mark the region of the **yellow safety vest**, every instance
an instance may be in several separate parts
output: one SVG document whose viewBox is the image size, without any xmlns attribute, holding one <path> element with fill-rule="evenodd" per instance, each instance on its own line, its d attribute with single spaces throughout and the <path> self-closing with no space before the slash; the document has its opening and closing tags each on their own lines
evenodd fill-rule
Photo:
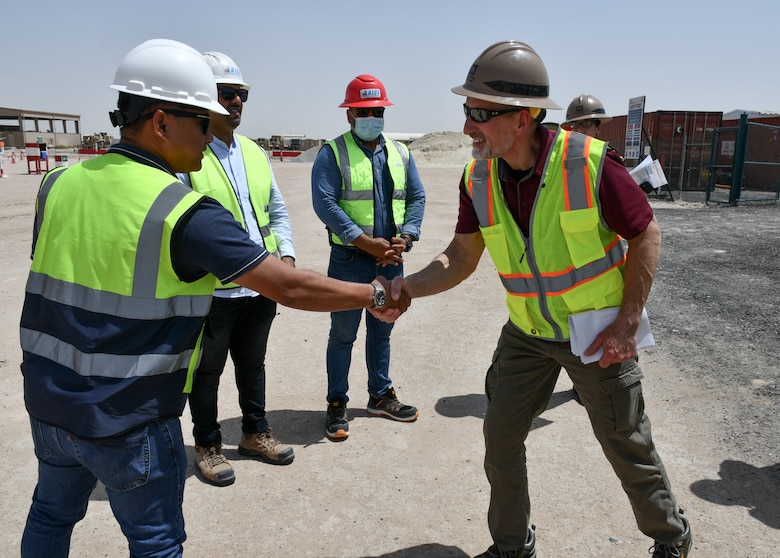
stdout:
<svg viewBox="0 0 780 558">
<path fill-rule="evenodd" d="M 368 236 L 374 237 L 374 187 L 373 164 L 354 139 L 350 131 L 327 143 L 333 151 L 342 176 L 342 188 L 338 204 L 358 227 Z M 394 186 L 391 205 L 393 218 L 397 233 L 404 223 L 406 207 L 406 179 L 409 163 L 409 154 L 407 146 L 383 136 L 386 142 L 387 162 Z M 332 242 L 339 245 L 343 244 L 337 234 L 331 233 Z"/>
<path fill-rule="evenodd" d="M 240 145 L 244 164 L 252 209 L 263 239 L 266 250 L 273 255 L 279 256 L 277 250 L 278 245 L 276 237 L 270 226 L 270 214 L 269 209 L 272 180 L 270 162 L 265 151 L 249 138 L 236 134 L 235 137 Z M 233 214 L 234 218 L 246 229 L 245 219 L 239 202 L 237 193 L 216 155 L 207 145 L 200 170 L 189 174 L 191 186 L 198 192 L 215 199 Z M 235 282 L 224 285 L 218 282 L 217 289 L 230 289 L 240 287 Z"/>
<path fill-rule="evenodd" d="M 581 134 L 558 130 L 546 161 L 541 185 L 536 195 L 529 226 L 529 238 L 525 238 L 505 203 L 498 173 L 498 159 L 472 160 L 464 170 L 464 179 L 480 223 L 480 231 L 507 293 L 506 300 L 512 322 L 527 335 L 555 341 L 569 340 L 568 316 L 574 313 L 617 306 L 622 303 L 625 254 L 620 237 L 603 222 L 598 205 L 598 189 L 606 147 L 606 143 Z"/>
<path fill-rule="evenodd" d="M 45 176 L 37 198 L 34 255 L 27 283 L 20 330 L 27 408 L 34 417 L 87 437 L 99 437 L 120 432 L 147 420 L 181 413 L 181 393 L 189 391 L 198 363 L 201 338 L 217 280 L 211 273 L 194 282 L 182 282 L 173 269 L 170 246 L 172 232 L 183 215 L 203 198 L 161 169 L 138 163 L 120 154 L 111 153 L 66 169 L 56 169 Z M 181 384 L 160 382 L 161 375 L 181 375 Z M 151 384 L 157 386 L 156 398 L 148 389 Z"/>
</svg>

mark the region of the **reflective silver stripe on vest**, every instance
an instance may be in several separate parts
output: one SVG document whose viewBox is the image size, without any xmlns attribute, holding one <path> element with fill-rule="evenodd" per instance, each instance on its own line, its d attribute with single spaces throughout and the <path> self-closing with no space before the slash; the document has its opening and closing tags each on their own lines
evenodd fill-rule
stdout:
<svg viewBox="0 0 780 558">
<path fill-rule="evenodd" d="M 409 177 L 408 176 L 409 166 L 409 159 L 407 153 L 399 143 L 395 140 L 389 139 L 390 142 L 392 142 L 399 154 L 402 160 L 404 167 L 405 176 Z M 406 193 L 405 189 L 400 189 L 394 188 L 392 197 L 395 199 L 406 200 Z"/>
<path fill-rule="evenodd" d="M 165 188 L 152 205 L 143 223 L 136 256 L 132 295 L 128 296 L 99 290 L 57 279 L 42 273 L 30 272 L 26 288 L 28 292 L 65 305 L 72 306 L 91 312 L 108 314 L 130 319 L 159 320 L 177 316 L 206 316 L 213 295 L 182 296 L 165 299 L 156 299 L 156 287 L 159 270 L 162 238 L 165 218 L 184 197 L 192 191 L 179 182 L 174 182 Z"/>
<path fill-rule="evenodd" d="M 36 240 L 42 224 L 43 218 L 47 198 L 55 181 L 66 168 L 64 167 L 49 174 L 42 185 L 37 196 L 37 202 L 34 236 Z"/>
<path fill-rule="evenodd" d="M 187 369 L 195 349 L 189 349 L 180 354 L 173 355 L 159 354 L 125 355 L 93 353 L 84 353 L 64 341 L 44 333 L 28 329 L 21 329 L 21 343 L 25 350 L 53 361 L 85 377 L 85 370 L 92 373 L 86 375 L 120 379 L 172 373 L 182 369 Z"/>
<path fill-rule="evenodd" d="M 505 289 L 511 293 L 521 295 L 531 294 L 536 295 L 540 292 L 540 287 L 547 295 L 554 295 L 569 290 L 582 282 L 596 277 L 621 263 L 624 257 L 624 251 L 621 243 L 617 242 L 601 259 L 591 262 L 580 268 L 577 268 L 565 275 L 548 277 L 542 277 L 538 280 L 534 277 L 510 277 L 500 276 Z"/>
<path fill-rule="evenodd" d="M 489 160 L 476 160 L 473 166 L 470 179 L 472 184 L 472 202 L 479 221 L 483 227 L 488 227 L 494 225 L 489 220 L 489 201 L 491 197 L 488 193 L 489 181 L 488 182 L 489 168 Z M 477 188 L 480 189 L 477 196 Z"/>
<path fill-rule="evenodd" d="M 153 299 L 156 295 L 156 290 L 161 252 L 162 224 L 165 219 L 182 199 L 192 190 L 177 181 L 169 185 L 159 194 L 150 208 L 142 225 L 136 252 L 135 266 L 132 295 Z"/>
<path fill-rule="evenodd" d="M 374 196 L 373 189 L 361 190 L 354 191 L 352 186 L 350 162 L 347 145 L 343 135 L 334 140 L 338 153 L 344 186 L 341 199 L 348 201 L 373 201 Z M 373 228 L 369 229 L 373 232 Z"/>
<path fill-rule="evenodd" d="M 272 235 L 272 231 L 270 225 L 266 225 L 259 228 L 262 238 L 264 239 Z M 272 255 L 278 256 L 278 250 L 273 250 L 275 251 L 270 251 L 268 252 Z"/>
<path fill-rule="evenodd" d="M 345 138 L 343 135 L 333 140 L 337 148 L 339 161 L 341 162 L 341 171 L 344 187 L 341 198 L 346 201 L 373 201 L 374 197 L 373 193 L 373 189 L 357 190 L 353 190 L 351 175 L 351 169 L 349 163 L 349 156 Z M 402 160 L 404 165 L 405 171 L 408 175 L 409 160 L 404 149 L 399 146 L 393 139 L 388 141 L 392 141 Z M 396 200 L 406 200 L 406 195 L 405 189 L 400 189 L 394 188 L 392 198 Z M 370 228 L 371 234 L 374 228 Z"/>
<path fill-rule="evenodd" d="M 41 296 L 51 301 L 96 313 L 107 313 L 118 317 L 130 319 L 157 320 L 167 319 L 176 316 L 206 316 L 211 303 L 212 295 L 182 296 L 166 299 L 136 298 L 98 290 L 53 278 L 47 275 L 31 271 L 25 288 L 28 293 Z"/>
<path fill-rule="evenodd" d="M 590 191 L 586 189 L 585 172 L 587 172 L 587 155 L 584 151 L 587 138 L 584 134 L 572 133 L 569 137 L 567 151 L 567 156 L 563 163 L 566 170 L 566 187 L 568 192 L 569 206 L 569 210 L 587 209 L 589 207 Z"/>
</svg>

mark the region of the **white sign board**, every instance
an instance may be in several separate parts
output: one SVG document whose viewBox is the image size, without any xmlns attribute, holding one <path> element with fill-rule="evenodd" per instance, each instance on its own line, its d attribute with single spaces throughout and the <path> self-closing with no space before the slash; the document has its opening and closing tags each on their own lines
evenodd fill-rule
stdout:
<svg viewBox="0 0 780 558">
<path fill-rule="evenodd" d="M 642 135 L 642 130 L 645 101 L 645 96 L 630 98 L 626 126 L 626 140 L 624 154 L 624 159 L 640 159 L 640 150 Z"/>
</svg>

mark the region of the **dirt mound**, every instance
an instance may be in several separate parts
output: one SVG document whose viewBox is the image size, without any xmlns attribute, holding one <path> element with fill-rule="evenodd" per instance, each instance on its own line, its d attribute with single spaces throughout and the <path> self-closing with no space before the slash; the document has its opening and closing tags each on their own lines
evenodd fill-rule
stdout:
<svg viewBox="0 0 780 558">
<path fill-rule="evenodd" d="M 471 139 L 467 136 L 460 132 L 433 132 L 425 135 L 409 144 L 410 149 L 417 165 L 448 166 L 453 165 L 457 166 L 464 165 L 471 157 Z"/>
</svg>

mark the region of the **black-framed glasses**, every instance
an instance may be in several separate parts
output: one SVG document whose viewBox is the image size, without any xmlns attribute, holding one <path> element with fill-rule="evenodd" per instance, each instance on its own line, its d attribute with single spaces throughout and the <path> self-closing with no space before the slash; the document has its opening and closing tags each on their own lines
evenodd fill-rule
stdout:
<svg viewBox="0 0 780 558">
<path fill-rule="evenodd" d="M 383 118 L 385 107 L 370 107 L 368 108 L 353 108 L 356 117 L 362 118 L 370 116 L 378 117 L 379 118 Z"/>
<path fill-rule="evenodd" d="M 245 89 L 241 88 L 237 88 L 229 86 L 221 85 L 219 88 L 219 93 L 222 99 L 229 101 L 233 100 L 237 95 L 242 102 L 246 102 L 248 98 L 249 91 Z"/>
<path fill-rule="evenodd" d="M 572 122 L 570 125 L 572 129 L 577 129 L 579 128 L 584 129 L 588 129 L 592 126 L 600 127 L 600 120 L 596 119 L 591 119 L 589 120 L 585 120 Z"/>
<path fill-rule="evenodd" d="M 202 128 L 203 133 L 205 136 L 208 132 L 211 116 L 208 114 L 196 113 L 194 112 L 165 108 L 158 109 L 163 112 L 174 116 L 188 118 L 195 118 L 200 119 L 200 123 Z M 143 115 L 139 118 L 143 120 L 152 118 L 156 111 L 156 110 Z"/>
<path fill-rule="evenodd" d="M 491 110 L 483 108 L 470 108 L 464 102 L 463 106 L 465 117 L 470 118 L 474 121 L 480 123 L 484 123 L 497 116 L 520 111 L 526 107 L 517 107 L 505 110 Z"/>
</svg>

